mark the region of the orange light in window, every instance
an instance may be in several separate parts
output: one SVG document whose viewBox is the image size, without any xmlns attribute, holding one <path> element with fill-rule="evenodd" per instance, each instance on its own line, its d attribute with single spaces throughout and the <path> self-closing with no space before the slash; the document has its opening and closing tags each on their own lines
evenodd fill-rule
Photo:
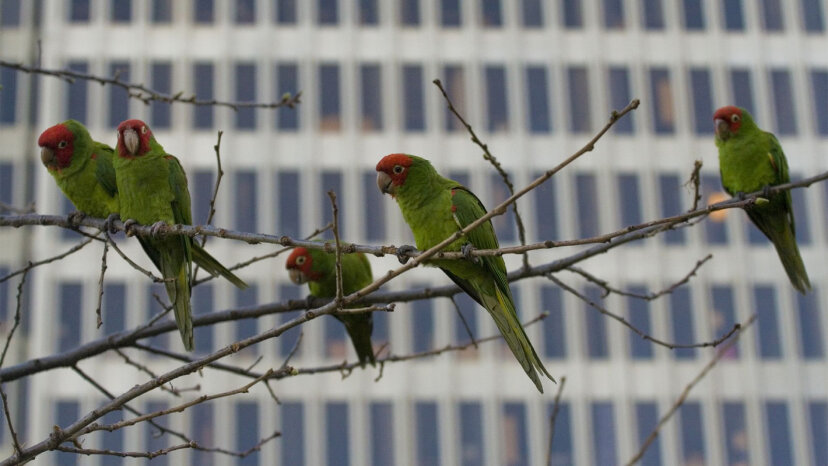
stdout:
<svg viewBox="0 0 828 466">
<path fill-rule="evenodd" d="M 708 205 L 718 203 L 726 200 L 730 198 L 730 196 L 723 192 L 720 191 L 709 194 L 707 201 Z M 709 217 L 712 221 L 718 222 L 722 222 L 725 220 L 729 210 L 720 210 L 711 213 Z"/>
</svg>

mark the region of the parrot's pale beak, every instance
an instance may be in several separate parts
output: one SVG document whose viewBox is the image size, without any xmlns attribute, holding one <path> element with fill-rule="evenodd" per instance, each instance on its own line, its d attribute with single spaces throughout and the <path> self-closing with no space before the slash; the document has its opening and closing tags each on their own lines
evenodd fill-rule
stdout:
<svg viewBox="0 0 828 466">
<path fill-rule="evenodd" d="M 380 191 L 385 194 L 389 194 L 394 196 L 395 192 L 395 185 L 394 187 L 391 177 L 387 173 L 380 171 L 377 176 L 377 184 Z"/>
<path fill-rule="evenodd" d="M 297 269 L 289 269 L 289 277 L 291 281 L 295 284 L 300 285 L 306 282 L 305 277 L 301 270 Z"/>
<path fill-rule="evenodd" d="M 41 160 L 44 165 L 49 166 L 54 165 L 55 158 L 54 155 L 54 151 L 50 148 L 45 146 L 41 148 L 41 155 L 40 153 Z"/>
<path fill-rule="evenodd" d="M 721 118 L 714 119 L 715 127 L 715 133 L 717 137 L 721 140 L 726 140 L 730 135 L 729 124 L 726 120 Z"/>
<path fill-rule="evenodd" d="M 124 146 L 130 154 L 134 156 L 137 155 L 139 149 L 140 143 L 139 137 L 137 133 L 134 129 L 124 129 L 123 134 Z"/>
</svg>

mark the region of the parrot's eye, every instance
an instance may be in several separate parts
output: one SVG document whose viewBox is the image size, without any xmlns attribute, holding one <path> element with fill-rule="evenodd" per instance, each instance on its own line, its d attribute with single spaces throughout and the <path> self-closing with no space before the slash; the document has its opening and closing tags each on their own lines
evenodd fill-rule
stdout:
<svg viewBox="0 0 828 466">
<path fill-rule="evenodd" d="M 738 122 L 740 120 L 740 116 L 737 114 L 733 114 L 731 117 L 731 121 L 734 123 Z"/>
<path fill-rule="evenodd" d="M 63 140 L 59 142 L 57 146 L 59 149 L 63 149 L 63 148 L 67 147 L 67 142 L 64 140 Z"/>
<path fill-rule="evenodd" d="M 404 167 L 400 165 L 395 165 L 393 168 L 393 172 L 396 174 L 400 174 L 404 171 Z"/>
<path fill-rule="evenodd" d="M 296 258 L 296 264 L 301 266 L 302 265 L 305 263 L 306 258 L 304 256 L 300 256 Z"/>
<path fill-rule="evenodd" d="M 146 134 L 147 132 L 148 131 L 146 126 L 142 126 L 141 130 L 142 134 Z"/>
</svg>

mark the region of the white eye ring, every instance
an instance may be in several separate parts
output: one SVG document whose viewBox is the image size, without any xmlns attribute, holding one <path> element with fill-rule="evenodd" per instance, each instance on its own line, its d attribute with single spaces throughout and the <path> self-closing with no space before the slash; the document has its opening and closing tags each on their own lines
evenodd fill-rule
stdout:
<svg viewBox="0 0 828 466">
<path fill-rule="evenodd" d="M 393 172 L 396 174 L 401 174 L 404 170 L 404 168 L 400 165 L 395 165 L 393 168 Z"/>
<path fill-rule="evenodd" d="M 305 256 L 301 256 L 296 259 L 296 264 L 301 266 L 302 265 L 305 263 Z"/>
<path fill-rule="evenodd" d="M 739 115 L 737 114 L 733 114 L 731 117 L 731 121 L 734 122 L 734 123 L 739 121 L 740 119 Z"/>
<path fill-rule="evenodd" d="M 63 148 L 67 147 L 68 143 L 64 140 L 63 140 L 59 142 L 57 146 L 59 149 L 63 149 Z"/>
<path fill-rule="evenodd" d="M 146 134 L 147 132 L 148 131 L 146 126 L 142 126 L 141 130 L 142 134 Z"/>
</svg>

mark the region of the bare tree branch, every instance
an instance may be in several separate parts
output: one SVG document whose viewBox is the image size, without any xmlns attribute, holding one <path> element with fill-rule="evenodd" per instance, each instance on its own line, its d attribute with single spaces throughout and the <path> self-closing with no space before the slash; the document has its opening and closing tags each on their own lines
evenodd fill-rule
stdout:
<svg viewBox="0 0 828 466">
<path fill-rule="evenodd" d="M 24 269 L 23 274 L 17 288 L 16 301 L 16 306 L 13 325 L 6 340 L 2 353 L 0 356 L 0 367 L 2 367 L 4 362 L 13 337 L 21 321 L 21 312 L 24 287 L 29 271 L 32 267 Z M 6 379 L 0 378 L 0 382 Z M 29 266 L 33 265 L 30 261 Z"/>
<path fill-rule="evenodd" d="M 566 376 L 561 376 L 556 395 L 555 396 L 552 412 L 550 416 L 550 429 L 546 461 L 546 465 L 552 465 L 552 458 L 553 446 L 556 422 L 560 407 L 560 400 L 566 381 Z"/>
<path fill-rule="evenodd" d="M 0 283 L 4 282 L 13 277 L 27 272 L 32 269 L 38 266 L 58 261 L 80 250 L 94 240 L 96 238 L 87 238 L 63 253 L 35 262 L 28 262 L 26 266 L 18 270 L 16 270 L 0 278 Z"/>
<path fill-rule="evenodd" d="M 336 200 L 337 199 L 335 191 L 331 190 L 327 192 L 332 205 L 333 221 L 332 231 L 335 241 L 335 277 L 336 291 L 335 302 L 341 309 L 343 298 L 342 263 L 341 261 L 342 247 L 340 240 L 338 222 L 338 216 L 339 212 Z"/>
<path fill-rule="evenodd" d="M 96 309 L 96 322 L 97 328 L 101 327 L 103 323 L 102 318 L 102 303 L 104 292 L 104 278 L 107 267 L 107 255 L 109 244 L 108 240 L 104 245 L 101 262 L 101 270 L 98 283 L 98 293 Z"/>
<path fill-rule="evenodd" d="M 175 451 L 189 448 L 193 448 L 198 445 L 194 442 L 190 442 L 172 446 L 152 452 L 121 452 L 110 450 L 90 449 L 64 446 L 62 445 L 56 447 L 55 450 L 89 456 L 95 455 L 104 456 L 110 456 L 153 459 L 159 456 L 163 456 Z"/>
<path fill-rule="evenodd" d="M 9 408 L 7 396 L 3 387 L 2 383 L 0 383 L 0 397 L 2 398 L 3 410 L 12 439 L 13 443 L 13 447 L 15 454 L 20 454 L 22 450 L 16 431 L 14 428 L 12 420 L 13 418 Z"/>
</svg>

